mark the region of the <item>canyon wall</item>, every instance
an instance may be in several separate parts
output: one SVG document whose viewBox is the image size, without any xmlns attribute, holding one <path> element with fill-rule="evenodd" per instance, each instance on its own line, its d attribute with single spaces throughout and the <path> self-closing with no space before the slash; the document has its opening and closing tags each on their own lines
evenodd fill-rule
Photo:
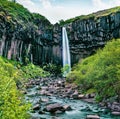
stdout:
<svg viewBox="0 0 120 119">
<path fill-rule="evenodd" d="M 72 63 L 76 63 L 79 60 L 88 56 L 91 55 L 96 52 L 96 49 L 104 47 L 104 46 L 106 43 L 108 41 L 114 38 L 120 38 L 120 10 L 119 12 L 113 13 L 108 15 L 102 16 L 95 18 L 97 17 L 92 17 L 87 19 L 79 20 L 79 19 L 66 25 L 68 33 L 68 39 L 69 37 L 71 55 Z"/>
<path fill-rule="evenodd" d="M 29 61 L 34 63 L 35 64 L 45 64 L 47 63 L 62 64 L 62 26 L 64 25 L 58 24 L 52 25 L 48 20 L 40 17 L 35 17 L 31 15 L 31 20 L 25 21 L 23 18 L 19 20 L 10 15 L 8 11 L 4 10 L 4 8 L 0 6 L 0 55 L 8 58 L 9 59 L 17 60 L 23 62 L 27 62 Z M 66 27 L 68 35 L 70 46 L 71 60 L 72 64 L 73 64 L 86 57 L 95 53 L 98 48 L 100 48 L 104 47 L 104 46 L 108 40 L 110 40 L 114 38 L 120 38 L 120 11 L 119 11 L 105 15 L 96 16 L 97 12 L 93 17 L 90 17 L 82 19 L 77 19 L 68 23 L 64 23 L 65 28 Z"/>
<path fill-rule="evenodd" d="M 0 7 L 0 55 L 8 58 L 9 59 L 17 60 L 23 62 L 32 62 L 35 64 L 41 64 L 52 63 L 59 64 L 63 63 L 61 61 L 61 30 L 59 25 L 51 25 L 49 21 L 47 19 L 43 18 L 41 18 L 41 16 L 36 17 L 30 16 L 33 17 L 32 20 L 25 21 L 24 19 L 17 19 L 13 17 L 8 13 L 10 12 L 5 11 L 4 8 Z"/>
</svg>

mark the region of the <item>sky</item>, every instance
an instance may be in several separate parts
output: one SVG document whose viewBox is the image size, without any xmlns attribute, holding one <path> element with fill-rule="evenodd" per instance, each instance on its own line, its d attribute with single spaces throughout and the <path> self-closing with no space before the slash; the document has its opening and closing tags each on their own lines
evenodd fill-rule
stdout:
<svg viewBox="0 0 120 119">
<path fill-rule="evenodd" d="M 17 2 L 21 4 L 25 7 L 31 12 L 39 13 L 44 16 L 53 24 L 60 21 L 62 19 L 64 20 L 72 18 L 78 16 L 82 15 L 86 15 L 90 13 L 96 12 L 100 10 L 111 8 L 116 6 L 120 6 L 120 0 L 16 0 Z"/>
</svg>

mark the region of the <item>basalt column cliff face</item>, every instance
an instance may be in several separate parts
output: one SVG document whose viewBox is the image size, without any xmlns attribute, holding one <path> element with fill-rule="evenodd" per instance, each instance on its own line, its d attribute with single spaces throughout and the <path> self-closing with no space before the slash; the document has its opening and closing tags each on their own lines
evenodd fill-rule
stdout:
<svg viewBox="0 0 120 119">
<path fill-rule="evenodd" d="M 107 15 L 102 15 L 106 13 L 106 11 L 103 11 L 93 14 L 93 16 L 88 16 L 90 18 L 85 18 L 86 16 L 84 16 L 84 18 L 73 21 L 74 22 L 69 23 L 66 25 L 68 33 L 68 38 L 70 41 L 70 48 L 71 54 L 72 64 L 76 63 L 79 60 L 88 56 L 92 54 L 97 50 L 95 49 L 101 48 L 105 45 L 107 41 L 112 39 L 115 38 L 120 38 L 120 8 L 119 11 L 115 13 L 111 13 Z M 96 16 L 100 14 L 102 16 Z"/>
<path fill-rule="evenodd" d="M 112 8 L 112 9 L 99 12 L 95 13 L 85 16 L 80 16 L 63 22 L 63 24 L 57 24 L 53 25 L 44 17 L 40 15 L 31 13 L 26 9 L 22 6 L 16 3 L 8 2 L 8 6 L 6 6 L 5 2 L 1 0 L 0 1 L 0 55 L 9 58 L 7 59 L 12 59 L 24 62 L 28 62 L 28 60 L 34 63 L 35 64 L 44 64 L 49 63 L 62 64 L 62 27 L 65 26 L 67 30 L 68 37 L 70 45 L 71 63 L 73 64 L 77 62 L 81 59 L 86 57 L 92 54 L 96 51 L 96 49 L 103 47 L 106 43 L 109 40 L 120 37 L 120 7 Z"/>
<path fill-rule="evenodd" d="M 40 15 L 36 14 L 33 14 L 29 13 L 29 11 L 18 4 L 17 5 L 16 3 L 17 7 L 22 7 L 21 9 L 25 11 L 26 12 L 25 15 L 27 15 L 27 18 L 16 11 L 15 12 L 17 15 L 14 17 L 11 11 L 7 10 L 2 6 L 0 6 L 0 55 L 8 58 L 9 59 L 17 60 L 22 62 L 26 62 L 30 61 L 36 64 L 41 64 L 50 63 L 61 64 L 61 39 L 61 30 L 58 25 L 51 25 L 49 21 L 44 17 Z M 11 9 L 14 7 L 14 3 L 10 3 L 10 5 L 13 5 Z"/>
</svg>

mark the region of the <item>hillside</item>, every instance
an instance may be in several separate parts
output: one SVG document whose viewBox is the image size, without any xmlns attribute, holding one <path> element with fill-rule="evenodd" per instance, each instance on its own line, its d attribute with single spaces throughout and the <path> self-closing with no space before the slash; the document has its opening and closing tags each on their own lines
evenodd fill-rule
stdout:
<svg viewBox="0 0 120 119">
<path fill-rule="evenodd" d="M 107 44 L 102 50 L 98 50 L 96 54 L 82 60 L 76 65 L 73 67 L 73 71 L 71 73 L 68 78 L 68 81 L 71 81 L 77 84 L 82 91 L 87 94 L 92 93 L 96 93 L 96 99 L 97 101 L 108 100 L 112 98 L 112 97 L 116 97 L 120 102 L 120 54 L 120 39 L 118 39 L 107 43 Z"/>
<path fill-rule="evenodd" d="M 47 22 L 47 19 L 43 16 L 39 14 L 34 14 L 36 13 L 33 14 L 28 11 L 29 10 L 25 8 L 21 5 L 17 3 L 11 2 L 7 0 L 0 0 L 0 16 L 7 16 L 5 17 L 9 20 L 15 20 L 19 22 L 23 22 L 21 21 L 28 22 L 32 22 L 36 19 L 46 20 Z"/>
</svg>

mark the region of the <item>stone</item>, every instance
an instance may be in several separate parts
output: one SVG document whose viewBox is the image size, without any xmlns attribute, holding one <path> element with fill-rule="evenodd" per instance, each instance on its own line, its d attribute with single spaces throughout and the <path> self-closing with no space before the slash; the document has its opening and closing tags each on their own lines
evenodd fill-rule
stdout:
<svg viewBox="0 0 120 119">
<path fill-rule="evenodd" d="M 58 103 L 54 103 L 56 104 L 51 104 L 46 106 L 46 111 L 50 112 L 53 113 L 51 112 L 56 112 L 58 110 L 63 111 L 64 109 L 62 105 Z"/>
<path fill-rule="evenodd" d="M 42 98 L 38 101 L 41 102 L 45 102 L 45 103 L 49 102 L 49 99 L 47 98 Z"/>
<path fill-rule="evenodd" d="M 95 102 L 94 98 L 85 99 L 83 98 L 82 100 L 89 103 L 95 103 Z"/>
<path fill-rule="evenodd" d="M 90 98 L 94 98 L 95 97 L 95 93 L 91 93 L 89 96 Z"/>
<path fill-rule="evenodd" d="M 45 112 L 40 110 L 38 113 L 41 114 L 45 114 Z"/>
<path fill-rule="evenodd" d="M 86 119 L 99 119 L 101 118 L 97 115 L 87 115 Z"/>
<path fill-rule="evenodd" d="M 35 107 L 34 105 L 32 109 L 35 110 L 39 110 L 40 109 L 40 105 L 38 104 L 35 105 Z"/>
<path fill-rule="evenodd" d="M 70 95 L 74 92 L 73 91 L 71 88 L 67 90 L 66 94 Z"/>
<path fill-rule="evenodd" d="M 89 99 L 87 98 L 90 98 L 90 94 L 86 94 L 85 97 L 85 98 Z"/>
<path fill-rule="evenodd" d="M 116 116 L 120 116 L 120 112 L 112 112 L 111 114 Z"/>
<path fill-rule="evenodd" d="M 84 94 L 80 94 L 79 96 L 78 94 L 78 99 L 84 99 L 85 98 Z"/>
<path fill-rule="evenodd" d="M 72 110 L 71 106 L 67 105 L 64 105 L 63 107 L 65 111 L 68 111 Z"/>
<path fill-rule="evenodd" d="M 64 112 L 62 111 L 59 110 L 55 111 L 55 114 L 62 114 Z"/>
<path fill-rule="evenodd" d="M 47 91 L 45 90 L 41 90 L 39 93 L 42 95 L 46 95 L 47 93 Z"/>
<path fill-rule="evenodd" d="M 78 91 L 76 89 L 75 91 L 72 95 L 71 97 L 74 99 L 78 99 Z"/>
</svg>

